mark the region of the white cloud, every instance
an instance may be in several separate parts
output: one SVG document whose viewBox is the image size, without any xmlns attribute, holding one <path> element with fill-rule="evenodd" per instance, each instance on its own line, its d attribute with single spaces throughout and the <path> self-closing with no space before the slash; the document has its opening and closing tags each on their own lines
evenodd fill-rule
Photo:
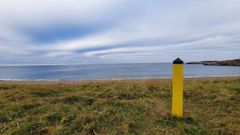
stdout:
<svg viewBox="0 0 240 135">
<path fill-rule="evenodd" d="M 175 57 L 180 56 L 187 60 L 204 59 L 227 59 L 239 57 L 239 48 L 240 18 L 238 17 L 240 13 L 240 2 L 236 0 L 206 0 L 200 1 L 188 0 L 184 2 L 175 0 L 169 1 L 165 1 L 153 0 L 149 1 L 105 0 L 91 0 L 87 1 L 71 0 L 43 0 L 39 1 L 25 0 L 10 0 L 6 1 L 0 0 L 0 56 L 8 57 L 9 63 L 14 63 L 14 58 L 19 57 L 21 62 L 36 63 L 44 63 L 47 58 L 49 62 L 64 63 L 71 63 L 84 61 L 88 59 L 90 63 L 113 62 L 121 62 L 121 59 L 125 59 L 125 62 L 162 62 L 169 61 Z M 39 36 L 31 33 L 37 32 L 47 33 L 56 29 L 55 26 L 65 27 L 78 26 L 82 26 L 79 28 L 91 27 L 97 31 L 85 35 L 68 39 L 64 39 L 64 34 L 56 40 L 49 42 L 43 42 L 35 41 L 33 36 Z M 7 52 L 12 55 L 6 56 Z M 225 56 L 215 56 L 218 54 Z M 101 27 L 101 29 L 95 28 L 96 27 Z"/>
</svg>

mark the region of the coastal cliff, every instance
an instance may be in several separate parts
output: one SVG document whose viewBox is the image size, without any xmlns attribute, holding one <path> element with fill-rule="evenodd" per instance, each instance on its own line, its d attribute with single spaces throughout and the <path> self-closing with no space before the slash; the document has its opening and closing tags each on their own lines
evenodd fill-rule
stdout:
<svg viewBox="0 0 240 135">
<path fill-rule="evenodd" d="M 214 66 L 240 66 L 240 59 L 235 59 L 233 60 L 216 61 L 205 61 L 193 62 L 189 62 L 185 64 L 200 64 Z"/>
</svg>

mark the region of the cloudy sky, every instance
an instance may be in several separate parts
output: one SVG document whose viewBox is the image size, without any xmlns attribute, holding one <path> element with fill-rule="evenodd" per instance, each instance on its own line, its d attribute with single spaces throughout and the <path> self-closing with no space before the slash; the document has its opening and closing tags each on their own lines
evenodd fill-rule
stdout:
<svg viewBox="0 0 240 135">
<path fill-rule="evenodd" d="M 0 64 L 74 64 L 97 63 L 159 62 L 169 62 L 177 57 L 181 57 L 184 61 L 205 60 L 215 60 L 240 58 L 240 0 L 0 0 Z"/>
</svg>

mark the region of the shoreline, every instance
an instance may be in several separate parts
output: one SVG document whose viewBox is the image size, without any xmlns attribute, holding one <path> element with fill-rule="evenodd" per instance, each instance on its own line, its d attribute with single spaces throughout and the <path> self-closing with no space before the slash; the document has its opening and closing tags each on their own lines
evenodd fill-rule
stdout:
<svg viewBox="0 0 240 135">
<path fill-rule="evenodd" d="M 172 80 L 172 77 L 157 77 L 155 78 L 126 78 L 108 79 L 96 79 L 74 80 L 41 80 L 43 79 L 35 80 L 30 80 L 16 79 L 10 80 L 12 79 L 2 80 L 0 78 L 0 83 L 6 82 L 13 83 L 76 83 L 93 82 L 100 82 L 123 81 L 146 81 L 163 80 Z M 195 80 L 200 79 L 198 80 L 207 79 L 236 79 L 240 78 L 240 76 L 197 76 L 191 77 L 185 77 L 184 80 Z"/>
</svg>

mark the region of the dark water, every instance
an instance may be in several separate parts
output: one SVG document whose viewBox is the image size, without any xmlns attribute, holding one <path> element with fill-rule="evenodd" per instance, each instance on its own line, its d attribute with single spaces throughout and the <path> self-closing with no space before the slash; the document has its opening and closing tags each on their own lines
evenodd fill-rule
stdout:
<svg viewBox="0 0 240 135">
<path fill-rule="evenodd" d="M 0 66 L 0 80 L 78 80 L 101 79 L 127 79 L 136 78 L 140 79 L 147 78 L 167 78 L 172 76 L 172 64 L 168 63 L 153 63 L 149 64 L 145 63 L 145 64 L 140 63 L 138 64 L 105 64 L 83 65 L 54 65 L 48 66 L 50 65 L 42 66 Z M 240 67 L 234 66 L 214 66 L 192 65 L 184 65 L 184 71 L 185 77 L 204 77 L 227 76 L 240 76 Z"/>
</svg>

